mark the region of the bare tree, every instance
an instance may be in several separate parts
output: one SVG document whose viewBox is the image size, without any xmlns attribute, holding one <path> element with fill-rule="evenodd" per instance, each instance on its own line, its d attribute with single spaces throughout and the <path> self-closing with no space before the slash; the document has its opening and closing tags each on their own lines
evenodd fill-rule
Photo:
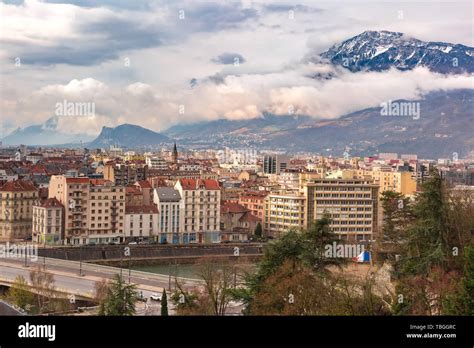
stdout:
<svg viewBox="0 0 474 348">
<path fill-rule="evenodd" d="M 50 303 L 51 299 L 55 297 L 55 282 L 53 274 L 45 272 L 38 267 L 30 271 L 30 279 L 32 291 L 33 289 L 36 294 L 36 301 L 39 313 L 44 312 L 48 310 L 48 306 Z"/>
<path fill-rule="evenodd" d="M 224 262 L 210 258 L 200 262 L 199 275 L 204 282 L 204 294 L 208 299 L 209 304 L 213 315 L 225 315 L 228 305 L 232 298 L 231 291 L 233 287 L 235 274 L 235 266 L 229 262 Z"/>
</svg>

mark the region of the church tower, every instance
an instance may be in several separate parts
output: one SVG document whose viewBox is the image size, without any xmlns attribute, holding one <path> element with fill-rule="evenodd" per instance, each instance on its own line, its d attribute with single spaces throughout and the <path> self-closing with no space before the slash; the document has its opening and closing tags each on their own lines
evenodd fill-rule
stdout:
<svg viewBox="0 0 474 348">
<path fill-rule="evenodd" d="M 175 163 L 175 166 L 178 162 L 178 153 L 176 143 L 175 141 L 172 154 L 172 161 L 174 165 Z"/>
</svg>

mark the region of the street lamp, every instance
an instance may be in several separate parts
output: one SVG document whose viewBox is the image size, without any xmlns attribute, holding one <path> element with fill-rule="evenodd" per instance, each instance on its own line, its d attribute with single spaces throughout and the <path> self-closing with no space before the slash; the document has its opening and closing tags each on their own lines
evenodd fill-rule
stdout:
<svg viewBox="0 0 474 348">
<path fill-rule="evenodd" d="M 128 261 L 129 275 L 128 274 L 129 280 L 129 285 L 131 282 L 131 252 L 129 255 Z"/>
<path fill-rule="evenodd" d="M 46 261 L 45 248 L 46 250 L 45 246 L 45 242 L 46 236 L 44 236 L 43 245 L 43 271 L 46 271 Z"/>
<path fill-rule="evenodd" d="M 83 276 L 82 271 L 82 245 L 80 245 L 80 257 L 79 272 L 79 276 Z"/>
<path fill-rule="evenodd" d="M 24 267 L 28 267 L 27 259 L 27 255 L 28 245 L 27 241 L 25 241 L 25 256 L 24 263 Z"/>
</svg>

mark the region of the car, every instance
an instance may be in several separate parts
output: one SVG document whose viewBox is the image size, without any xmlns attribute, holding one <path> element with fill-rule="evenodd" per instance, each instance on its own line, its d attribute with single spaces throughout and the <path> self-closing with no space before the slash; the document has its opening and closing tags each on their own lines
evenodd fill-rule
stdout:
<svg viewBox="0 0 474 348">
<path fill-rule="evenodd" d="M 156 301 L 161 301 L 161 295 L 157 293 L 153 293 L 155 294 L 150 295 L 150 299 Z"/>
</svg>

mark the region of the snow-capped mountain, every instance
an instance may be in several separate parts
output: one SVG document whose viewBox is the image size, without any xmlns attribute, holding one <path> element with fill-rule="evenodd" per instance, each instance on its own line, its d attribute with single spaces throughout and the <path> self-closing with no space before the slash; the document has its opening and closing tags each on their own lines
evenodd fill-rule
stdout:
<svg viewBox="0 0 474 348">
<path fill-rule="evenodd" d="M 343 66 L 352 71 L 368 70 L 375 71 L 387 70 L 394 67 L 400 70 L 409 70 L 419 66 L 424 66 L 435 72 L 444 73 L 474 73 L 474 48 L 458 44 L 438 42 L 426 42 L 410 37 L 400 32 L 380 31 L 366 31 L 332 47 L 319 55 L 335 64 Z"/>
</svg>

